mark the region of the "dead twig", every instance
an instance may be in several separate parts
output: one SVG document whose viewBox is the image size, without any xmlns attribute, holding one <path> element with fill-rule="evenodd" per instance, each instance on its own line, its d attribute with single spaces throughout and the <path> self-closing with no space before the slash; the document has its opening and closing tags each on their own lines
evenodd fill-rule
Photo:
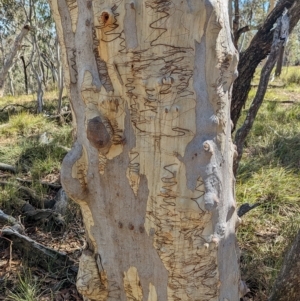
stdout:
<svg viewBox="0 0 300 301">
<path fill-rule="evenodd" d="M 14 166 L 3 163 L 0 162 L 0 170 L 3 171 L 8 171 L 14 174 L 16 173 L 16 168 Z"/>
<path fill-rule="evenodd" d="M 70 115 L 71 113 L 71 111 L 65 111 L 67 112 L 62 112 L 61 114 L 46 116 L 51 119 L 59 118 L 63 116 Z"/>
</svg>

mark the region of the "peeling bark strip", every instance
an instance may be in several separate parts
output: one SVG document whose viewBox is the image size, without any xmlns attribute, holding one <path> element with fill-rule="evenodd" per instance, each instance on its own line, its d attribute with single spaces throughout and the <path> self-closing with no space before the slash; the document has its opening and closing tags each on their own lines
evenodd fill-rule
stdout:
<svg viewBox="0 0 300 301">
<path fill-rule="evenodd" d="M 237 219 L 234 196 L 234 178 L 232 172 L 232 162 L 235 151 L 230 138 L 230 93 L 233 81 L 236 76 L 237 53 L 232 43 L 227 12 L 228 1 L 212 0 L 147 0 L 139 1 L 129 0 L 85 1 L 50 0 L 59 31 L 62 50 L 65 56 L 65 66 L 77 131 L 77 141 L 63 163 L 61 178 L 65 191 L 81 205 L 89 241 L 89 249 L 82 255 L 77 285 L 81 293 L 89 300 L 189 301 L 238 300 L 240 283 L 236 247 L 235 228 Z"/>
</svg>

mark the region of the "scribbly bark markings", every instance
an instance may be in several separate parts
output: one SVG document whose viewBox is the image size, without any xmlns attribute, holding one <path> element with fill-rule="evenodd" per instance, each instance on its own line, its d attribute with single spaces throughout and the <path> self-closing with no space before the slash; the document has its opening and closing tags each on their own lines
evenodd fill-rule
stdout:
<svg viewBox="0 0 300 301">
<path fill-rule="evenodd" d="M 88 1 L 84 0 L 67 1 L 68 15 L 63 4 L 57 5 L 57 0 L 52 0 L 52 9 L 59 12 L 54 18 L 62 23 L 69 74 L 69 82 L 78 131 L 77 142 L 63 163 L 62 178 L 69 194 L 81 205 L 89 238 L 89 250 L 82 255 L 77 285 L 85 296 L 91 300 L 139 300 L 143 301 L 216 300 L 237 300 L 239 276 L 237 272 L 238 258 L 235 254 L 235 240 L 234 231 L 236 219 L 234 195 L 234 177 L 227 172 L 231 170 L 234 150 L 231 142 L 229 116 L 231 86 L 236 74 L 237 55 L 230 38 L 226 1 L 214 0 L 192 0 L 188 1 L 154 0 L 137 1 L 129 0 Z M 80 38 L 78 26 L 81 18 L 85 18 L 86 31 L 90 31 L 89 55 L 74 38 L 72 46 L 66 34 L 74 33 L 75 37 Z"/>
</svg>

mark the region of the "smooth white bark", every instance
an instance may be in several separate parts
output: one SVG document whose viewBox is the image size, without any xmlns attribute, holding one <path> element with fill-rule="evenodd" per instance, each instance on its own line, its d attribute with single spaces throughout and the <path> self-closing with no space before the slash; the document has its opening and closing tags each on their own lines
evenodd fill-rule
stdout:
<svg viewBox="0 0 300 301">
<path fill-rule="evenodd" d="M 230 104 L 232 82 L 236 76 L 237 54 L 231 40 L 228 12 L 228 1 L 168 0 L 118 1 L 50 0 L 59 35 L 64 61 L 66 80 L 70 95 L 76 128 L 76 143 L 63 162 L 61 178 L 65 191 L 81 206 L 89 244 L 81 259 L 77 285 L 80 292 L 90 300 L 137 300 L 146 301 L 209 300 L 238 301 L 240 280 L 235 232 L 237 217 L 234 196 L 234 178 L 232 172 L 234 149 L 231 139 Z"/>
</svg>

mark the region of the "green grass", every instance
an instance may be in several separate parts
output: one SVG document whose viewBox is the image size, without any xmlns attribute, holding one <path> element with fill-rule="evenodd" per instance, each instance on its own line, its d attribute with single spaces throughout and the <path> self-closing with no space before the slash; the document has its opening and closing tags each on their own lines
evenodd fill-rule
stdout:
<svg viewBox="0 0 300 301">
<path fill-rule="evenodd" d="M 26 112 L 21 112 L 16 115 L 10 116 L 7 126 L 0 128 L 0 136 L 5 137 L 26 136 L 39 134 L 42 130 L 46 131 L 51 128 L 51 124 L 47 122 L 46 118 L 42 115 L 29 114 Z"/>
<path fill-rule="evenodd" d="M 70 148 L 72 144 L 72 129 L 71 124 L 66 123 L 62 125 L 55 119 L 48 118 L 42 114 L 36 114 L 16 105 L 17 110 L 7 111 L 7 120 L 2 120 L 0 115 L 0 162 L 15 166 L 17 167 L 18 176 L 23 177 L 25 176 L 33 181 L 32 187 L 39 196 L 43 196 L 47 193 L 47 189 L 40 184 L 40 180 L 49 175 L 53 175 L 58 177 L 61 163 L 67 151 L 60 146 Z M 18 191 L 11 186 L 0 192 L 0 205 L 6 208 L 8 204 L 19 197 Z M 33 105 L 31 96 L 21 96 L 14 98 L 10 96 L 0 99 L 0 109 L 9 103 L 20 104 L 28 106 Z M 50 114 L 56 114 L 57 106 L 57 101 L 54 97 L 55 93 L 46 93 L 47 98 L 45 101 L 45 109 Z M 49 140 L 48 144 L 41 143 L 41 134 L 45 134 Z"/>
<path fill-rule="evenodd" d="M 286 84 L 285 88 L 269 88 L 266 94 L 264 102 L 257 116 L 252 129 L 247 139 L 242 160 L 239 169 L 237 179 L 237 200 L 239 204 L 260 202 L 262 204 L 243 217 L 243 224 L 239 227 L 238 236 L 241 249 L 241 261 L 242 275 L 255 295 L 254 301 L 262 301 L 267 299 L 282 263 L 284 253 L 291 243 L 297 231 L 300 227 L 300 187 L 299 183 L 300 169 L 300 88 L 295 85 L 296 74 L 300 75 L 300 67 L 289 67 L 287 71 L 284 67 L 281 80 Z M 249 95 L 247 104 L 239 124 L 240 125 L 255 94 L 255 89 L 252 89 Z"/>
<path fill-rule="evenodd" d="M 61 237 L 62 250 L 65 251 L 66 245 L 64 235 L 81 227 L 82 221 L 80 207 L 69 199 L 66 212 L 63 218 L 63 225 L 55 223 L 52 219 L 44 219 L 33 224 L 32 221 L 26 219 L 22 213 L 23 202 L 28 201 L 36 207 L 44 206 L 35 202 L 23 191 L 17 188 L 21 185 L 31 188 L 41 199 L 51 200 L 56 197 L 56 191 L 41 183 L 41 181 L 59 183 L 59 174 L 62 161 L 67 152 L 65 148 L 71 148 L 73 141 L 70 117 L 66 118 L 64 123 L 56 118 L 48 118 L 48 115 L 57 115 L 57 104 L 56 93 L 47 92 L 45 96 L 44 113 L 39 115 L 35 113 L 35 100 L 33 96 L 4 97 L 0 99 L 0 162 L 15 166 L 18 174 L 12 175 L 1 171 L 1 182 L 6 181 L 10 183 L 0 187 L 0 207 L 5 213 L 21 219 L 26 228 L 26 234 L 31 237 L 33 232 L 34 239 L 52 248 L 53 240 L 44 238 L 51 232 L 51 237 L 55 237 L 54 241 L 57 241 L 57 237 Z M 17 252 L 17 248 L 13 248 L 13 269 L 5 275 L 5 279 L 0 285 L 0 296 L 4 296 L 5 300 L 18 301 L 56 300 L 61 298 L 60 294 L 65 295 L 64 289 L 71 286 L 74 290 L 74 280 L 71 275 L 66 276 L 64 270 L 58 270 L 56 261 L 49 261 L 45 271 L 39 267 L 35 267 L 34 257 L 29 254 Z M 15 178 L 20 178 L 33 181 L 29 183 L 21 183 Z M 41 136 L 47 136 L 48 144 L 42 142 Z M 1 112 L 2 108 L 10 104 L 16 104 L 6 108 Z M 66 97 L 62 106 L 68 105 Z M 22 267 L 31 265 L 32 275 L 29 268 Z M 57 242 L 55 247 L 60 246 Z"/>
<path fill-rule="evenodd" d="M 18 277 L 18 281 L 15 288 L 14 287 L 14 291 L 9 293 L 7 299 L 7 300 L 12 301 L 34 301 L 39 300 L 39 292 L 38 279 L 34 279 L 29 271 L 25 273 L 24 272 L 22 276 L 19 272 Z"/>
</svg>

